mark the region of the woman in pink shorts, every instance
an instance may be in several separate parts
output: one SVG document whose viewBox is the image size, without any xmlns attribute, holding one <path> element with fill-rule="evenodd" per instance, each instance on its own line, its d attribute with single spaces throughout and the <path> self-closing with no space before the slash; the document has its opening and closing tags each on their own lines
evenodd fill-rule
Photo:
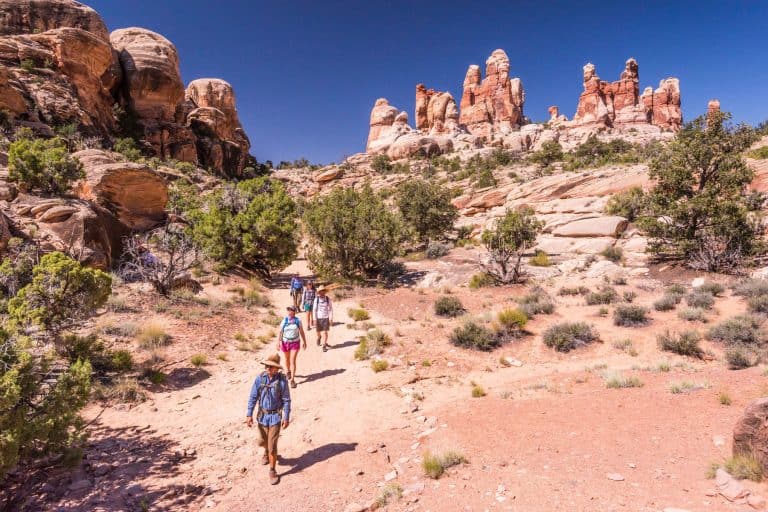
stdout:
<svg viewBox="0 0 768 512">
<path fill-rule="evenodd" d="M 296 387 L 295 379 L 296 371 L 296 360 L 300 347 L 306 349 L 306 337 L 300 320 L 296 315 L 296 308 L 293 306 L 287 306 L 287 315 L 281 323 L 278 338 L 278 350 L 283 352 L 286 360 L 287 377 L 292 388 Z"/>
</svg>

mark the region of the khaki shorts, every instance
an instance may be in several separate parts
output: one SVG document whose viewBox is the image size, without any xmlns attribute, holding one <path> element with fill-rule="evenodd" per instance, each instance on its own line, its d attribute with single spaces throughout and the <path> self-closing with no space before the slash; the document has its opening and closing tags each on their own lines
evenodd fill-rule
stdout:
<svg viewBox="0 0 768 512">
<path fill-rule="evenodd" d="M 266 426 L 259 424 L 258 426 L 261 437 L 261 441 L 259 446 L 264 447 L 267 454 L 277 456 L 277 447 L 279 434 L 281 426 L 279 424 L 271 426 Z"/>
<path fill-rule="evenodd" d="M 316 329 L 318 332 L 329 331 L 330 329 L 330 319 L 328 318 L 317 318 L 316 321 Z"/>
</svg>

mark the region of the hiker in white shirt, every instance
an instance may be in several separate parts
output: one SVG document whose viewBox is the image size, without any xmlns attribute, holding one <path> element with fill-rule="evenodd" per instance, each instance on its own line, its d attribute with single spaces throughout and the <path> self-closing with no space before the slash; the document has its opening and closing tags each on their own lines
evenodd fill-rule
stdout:
<svg viewBox="0 0 768 512">
<path fill-rule="evenodd" d="M 313 308 L 317 333 L 317 346 L 322 344 L 323 352 L 327 351 L 329 346 L 328 342 L 328 338 L 330 327 L 333 322 L 333 312 L 331 299 L 327 295 L 327 288 L 320 286 L 317 290 L 317 294 L 314 300 Z"/>
</svg>

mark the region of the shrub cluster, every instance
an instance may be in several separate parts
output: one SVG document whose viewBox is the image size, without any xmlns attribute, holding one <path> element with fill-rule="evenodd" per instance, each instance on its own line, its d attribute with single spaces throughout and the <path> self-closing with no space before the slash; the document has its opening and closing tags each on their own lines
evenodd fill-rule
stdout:
<svg viewBox="0 0 768 512">
<path fill-rule="evenodd" d="M 620 305 L 615 308 L 613 315 L 614 325 L 628 327 L 633 327 L 647 324 L 649 322 L 648 311 L 646 308 L 636 305 Z"/>
<path fill-rule="evenodd" d="M 660 349 L 666 351 L 676 353 L 680 355 L 703 358 L 704 352 L 699 345 L 701 335 L 696 331 L 685 331 L 674 335 L 667 330 L 666 332 L 657 336 L 657 341 Z"/>
<path fill-rule="evenodd" d="M 585 298 L 587 305 L 596 305 L 611 304 L 618 301 L 619 296 L 615 289 L 605 285 L 601 290 L 588 293 Z"/>
<path fill-rule="evenodd" d="M 529 293 L 518 300 L 519 308 L 528 318 L 532 318 L 538 314 L 552 314 L 555 309 L 555 305 L 552 299 L 543 288 L 536 286 Z"/>
<path fill-rule="evenodd" d="M 452 196 L 451 191 L 439 184 L 417 179 L 415 180 L 407 180 L 398 187 L 395 203 L 403 219 L 411 228 L 419 240 L 424 242 L 431 238 L 439 238 L 452 228 L 458 212 L 451 202 Z"/>
<path fill-rule="evenodd" d="M 543 334 L 543 341 L 549 347 L 561 352 L 568 352 L 571 350 L 593 342 L 599 339 L 598 333 L 589 325 L 583 322 L 565 322 L 553 325 L 546 329 Z"/>
<path fill-rule="evenodd" d="M 457 297 L 449 296 L 444 296 L 437 299 L 434 304 L 434 310 L 436 315 L 446 317 L 454 317 L 462 315 L 466 311 L 461 302 Z"/>
<path fill-rule="evenodd" d="M 452 344 L 460 347 L 473 349 L 483 351 L 489 351 L 501 345 L 502 341 L 493 331 L 473 320 L 469 320 L 463 325 L 454 329 L 450 336 L 450 340 Z"/>
<path fill-rule="evenodd" d="M 86 176 L 80 161 L 70 156 L 65 141 L 59 138 L 55 138 L 47 140 L 40 139 L 20 138 L 10 144 L 8 152 L 8 176 L 10 181 L 20 183 L 28 189 L 36 189 L 49 194 L 61 194 L 69 190 L 73 182 Z"/>
<path fill-rule="evenodd" d="M 386 348 L 391 345 L 391 337 L 379 329 L 371 329 L 365 336 L 361 337 L 359 344 L 354 355 L 355 359 L 360 360 L 366 360 L 376 355 L 383 353 Z"/>
</svg>

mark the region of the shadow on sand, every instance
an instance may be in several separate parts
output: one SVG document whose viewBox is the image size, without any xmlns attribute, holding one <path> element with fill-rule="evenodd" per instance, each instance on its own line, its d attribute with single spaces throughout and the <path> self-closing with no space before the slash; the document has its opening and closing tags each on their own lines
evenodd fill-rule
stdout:
<svg viewBox="0 0 768 512">
<path fill-rule="evenodd" d="M 337 369 L 327 369 L 320 372 L 308 375 L 307 376 L 297 375 L 297 377 L 305 379 L 301 383 L 306 383 L 318 380 L 343 373 L 347 370 L 343 368 Z"/>
<path fill-rule="evenodd" d="M 355 450 L 358 444 L 359 443 L 330 443 L 313 449 L 296 458 L 281 458 L 280 463 L 284 465 L 293 466 L 288 470 L 280 475 L 285 476 L 296 473 L 308 468 L 317 463 L 322 462 L 342 453 Z"/>
</svg>

